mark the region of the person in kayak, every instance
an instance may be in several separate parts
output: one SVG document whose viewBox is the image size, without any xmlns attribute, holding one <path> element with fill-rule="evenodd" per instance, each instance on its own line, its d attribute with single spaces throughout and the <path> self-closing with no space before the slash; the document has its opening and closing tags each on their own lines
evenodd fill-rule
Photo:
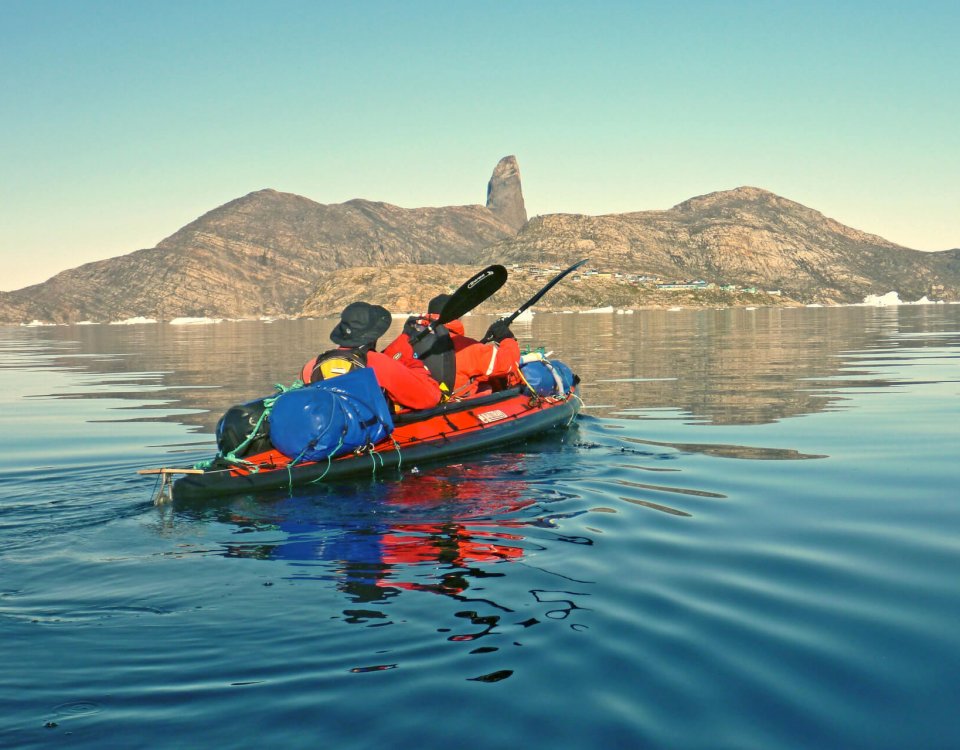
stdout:
<svg viewBox="0 0 960 750">
<path fill-rule="evenodd" d="M 502 320 L 495 321 L 489 328 L 484 338 L 489 338 L 491 343 L 483 343 L 465 335 L 463 321 L 454 320 L 433 329 L 435 338 L 427 350 L 423 352 L 421 341 L 431 342 L 430 338 L 424 337 L 411 346 L 411 340 L 416 339 L 430 321 L 435 321 L 449 298 L 448 294 L 439 294 L 429 302 L 427 316 L 412 316 L 407 319 L 402 333 L 384 349 L 384 353 L 402 360 L 416 357 L 425 361 L 433 377 L 455 396 L 467 397 L 491 390 L 498 384 L 508 380 L 519 364 L 520 356 L 519 345 L 508 325 Z M 450 348 L 454 362 L 455 375 L 452 390 L 449 386 L 449 376 L 442 374 L 449 371 Z"/>
<path fill-rule="evenodd" d="M 301 371 L 301 380 L 307 384 L 338 375 L 357 367 L 371 367 L 380 386 L 395 405 L 413 409 L 426 409 L 437 405 L 441 399 L 441 390 L 422 362 L 411 355 L 396 358 L 376 351 L 377 341 L 389 328 L 392 320 L 390 312 L 381 306 L 360 301 L 348 304 L 341 313 L 340 321 L 330 334 L 330 338 L 339 347 L 323 353 L 306 362 Z"/>
</svg>

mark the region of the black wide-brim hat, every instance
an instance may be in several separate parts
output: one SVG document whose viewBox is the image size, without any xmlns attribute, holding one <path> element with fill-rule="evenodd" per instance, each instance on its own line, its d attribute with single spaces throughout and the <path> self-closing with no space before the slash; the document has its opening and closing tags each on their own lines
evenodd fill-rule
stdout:
<svg viewBox="0 0 960 750">
<path fill-rule="evenodd" d="M 375 343 L 390 327 L 392 320 L 390 312 L 384 307 L 363 302 L 355 302 L 350 304 L 342 311 L 340 323 L 334 328 L 330 335 L 331 340 L 340 346 L 347 347 L 356 347 Z"/>
</svg>

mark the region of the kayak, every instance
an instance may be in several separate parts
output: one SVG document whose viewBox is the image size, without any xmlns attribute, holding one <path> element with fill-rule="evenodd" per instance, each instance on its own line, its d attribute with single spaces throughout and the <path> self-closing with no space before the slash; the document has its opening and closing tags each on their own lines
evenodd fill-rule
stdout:
<svg viewBox="0 0 960 750">
<path fill-rule="evenodd" d="M 401 470 L 427 463 L 438 463 L 466 454 L 493 450 L 552 431 L 568 427 L 578 415 L 582 402 L 575 387 L 556 395 L 543 396 L 518 387 L 465 399 L 446 402 L 434 408 L 393 415 L 393 433 L 376 443 L 338 457 L 311 461 L 295 461 L 274 448 L 246 456 L 238 463 L 215 460 L 202 470 L 161 470 L 182 475 L 172 481 L 168 494 L 172 500 L 192 500 L 240 493 L 292 488 L 349 477 L 378 474 L 388 469 Z"/>
<path fill-rule="evenodd" d="M 154 501 L 200 499 L 240 493 L 285 489 L 339 479 L 440 462 L 469 453 L 493 450 L 571 425 L 580 411 L 579 378 L 563 362 L 549 359 L 542 349 L 525 353 L 506 382 L 520 384 L 466 398 L 452 399 L 430 409 L 392 413 L 373 371 L 362 364 L 329 373 L 318 382 L 277 388 L 282 393 L 237 405 L 226 412 L 217 425 L 218 455 L 191 468 L 142 469 L 138 474 L 159 476 L 160 482 Z M 462 317 L 502 287 L 508 274 L 502 265 L 492 265 L 475 274 L 449 295 L 431 325 L 438 327 Z M 555 284 L 587 262 L 585 258 L 556 275 L 537 293 L 499 323 L 504 328 L 543 297 Z"/>
</svg>

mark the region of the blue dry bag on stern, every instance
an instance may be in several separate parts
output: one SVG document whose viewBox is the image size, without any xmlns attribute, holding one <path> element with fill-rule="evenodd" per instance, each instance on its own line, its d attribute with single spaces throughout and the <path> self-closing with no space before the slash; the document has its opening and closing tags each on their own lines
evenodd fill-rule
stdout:
<svg viewBox="0 0 960 750">
<path fill-rule="evenodd" d="M 275 448 L 288 457 L 300 461 L 318 461 L 348 453 L 388 437 L 393 432 L 393 424 L 388 405 L 371 368 L 363 368 L 295 390 L 288 391 L 278 396 L 270 415 L 270 439 Z"/>
<path fill-rule="evenodd" d="M 532 389 L 534 394 L 542 396 L 565 396 L 571 392 L 576 383 L 574 374 L 568 366 L 558 360 L 536 359 L 529 362 L 521 364 L 521 371 L 527 386 L 523 391 L 528 392 Z"/>
</svg>

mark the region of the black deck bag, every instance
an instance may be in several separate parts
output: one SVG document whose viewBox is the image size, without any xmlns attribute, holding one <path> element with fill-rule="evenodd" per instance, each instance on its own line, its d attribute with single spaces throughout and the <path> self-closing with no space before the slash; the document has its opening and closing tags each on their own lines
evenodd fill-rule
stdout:
<svg viewBox="0 0 960 750">
<path fill-rule="evenodd" d="M 264 399 L 260 399 L 231 407 L 218 422 L 216 429 L 217 444 L 220 455 L 232 455 L 239 458 L 263 452 L 273 447 L 269 438 L 269 419 L 264 414 Z"/>
<path fill-rule="evenodd" d="M 453 342 L 447 329 L 441 325 L 437 325 L 432 332 L 425 333 L 412 346 L 415 357 L 421 360 L 434 379 L 443 386 L 447 394 L 453 390 L 456 378 L 456 358 Z"/>
</svg>

